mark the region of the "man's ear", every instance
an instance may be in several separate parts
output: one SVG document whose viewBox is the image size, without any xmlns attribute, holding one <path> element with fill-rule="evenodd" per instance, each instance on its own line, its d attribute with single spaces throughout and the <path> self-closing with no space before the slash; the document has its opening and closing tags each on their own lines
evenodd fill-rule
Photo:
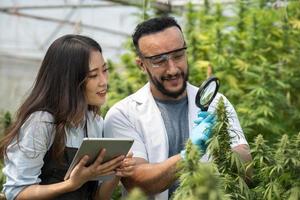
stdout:
<svg viewBox="0 0 300 200">
<path fill-rule="evenodd" d="M 147 71 L 146 70 L 143 62 L 141 59 L 141 58 L 137 57 L 136 59 L 136 63 L 143 72 Z"/>
</svg>

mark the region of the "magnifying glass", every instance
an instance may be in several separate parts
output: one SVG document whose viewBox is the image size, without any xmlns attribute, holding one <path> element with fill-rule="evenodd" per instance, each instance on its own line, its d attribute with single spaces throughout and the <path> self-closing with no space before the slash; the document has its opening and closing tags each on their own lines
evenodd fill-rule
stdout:
<svg viewBox="0 0 300 200">
<path fill-rule="evenodd" d="M 212 102 L 218 91 L 220 83 L 218 78 L 214 76 L 212 76 L 202 83 L 197 92 L 195 102 L 198 107 L 203 111 L 207 111 L 210 104 Z"/>
</svg>

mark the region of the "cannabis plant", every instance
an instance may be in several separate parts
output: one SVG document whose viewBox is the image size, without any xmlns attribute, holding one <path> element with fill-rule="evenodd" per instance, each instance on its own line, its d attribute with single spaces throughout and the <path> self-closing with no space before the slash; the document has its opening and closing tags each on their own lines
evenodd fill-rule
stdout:
<svg viewBox="0 0 300 200">
<path fill-rule="evenodd" d="M 283 135 L 279 141 L 273 147 L 267 146 L 267 141 L 263 139 L 262 135 L 257 136 L 252 149 L 253 160 L 252 164 L 255 170 L 254 177 L 255 187 L 253 190 L 256 199 L 264 199 L 268 200 L 275 199 L 284 199 L 295 200 L 300 198 L 300 155 L 299 151 L 300 137 L 300 133 L 294 136 L 290 139 L 287 135 Z"/>
<path fill-rule="evenodd" d="M 179 182 L 180 180 L 180 185 L 177 189 L 172 199 L 175 200 L 180 200 L 184 199 L 191 200 L 216 200 L 227 199 L 222 190 L 220 182 L 220 178 L 218 176 L 216 168 L 212 163 L 202 163 L 198 160 L 200 160 L 200 153 L 197 147 L 192 144 L 191 140 L 188 140 L 186 147 L 186 152 L 185 159 L 180 162 L 179 166 L 180 172 Z"/>
<path fill-rule="evenodd" d="M 216 165 L 219 172 L 225 192 L 231 199 L 250 199 L 251 193 L 249 188 L 245 181 L 248 177 L 246 175 L 246 163 L 243 162 L 240 157 L 236 152 L 232 151 L 230 144 L 231 137 L 230 136 L 229 131 L 234 131 L 229 129 L 229 119 L 232 114 L 227 112 L 226 107 L 222 98 L 221 97 L 218 103 L 216 109 L 217 120 L 212 132 L 213 136 L 209 143 L 208 150 L 210 153 L 212 162 Z M 238 138 L 240 133 L 239 133 L 236 133 Z"/>
</svg>

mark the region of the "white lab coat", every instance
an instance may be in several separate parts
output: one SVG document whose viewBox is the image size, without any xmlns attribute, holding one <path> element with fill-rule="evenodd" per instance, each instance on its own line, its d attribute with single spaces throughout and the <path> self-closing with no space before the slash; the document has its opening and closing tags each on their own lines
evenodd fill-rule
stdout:
<svg viewBox="0 0 300 200">
<path fill-rule="evenodd" d="M 165 161 L 168 157 L 169 147 L 167 134 L 163 119 L 150 90 L 150 85 L 148 82 L 146 85 L 135 93 L 127 97 L 114 105 L 106 114 L 104 126 L 104 133 L 105 137 L 131 138 L 135 140 L 131 150 L 134 154 L 134 157 L 139 157 L 144 159 L 151 163 L 159 163 Z M 232 142 L 232 147 L 233 147 L 239 144 L 247 144 L 241 129 L 236 113 L 228 100 L 222 94 L 218 94 L 207 111 L 214 111 L 219 98 L 222 96 L 229 112 L 231 115 L 231 121 L 230 123 L 233 129 L 241 133 L 242 137 L 236 137 Z M 193 122 L 197 117 L 197 113 L 199 109 L 195 104 L 195 98 L 198 88 L 188 83 L 187 85 L 189 126 L 190 132 L 193 126 Z M 168 200 L 168 190 L 167 190 L 159 194 L 155 195 L 155 200 Z M 207 161 L 207 155 L 202 159 Z"/>
</svg>

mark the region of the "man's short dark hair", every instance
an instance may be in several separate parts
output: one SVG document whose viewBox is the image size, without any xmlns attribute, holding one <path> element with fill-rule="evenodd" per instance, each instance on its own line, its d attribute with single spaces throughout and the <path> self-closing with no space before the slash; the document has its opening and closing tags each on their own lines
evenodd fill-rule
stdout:
<svg viewBox="0 0 300 200">
<path fill-rule="evenodd" d="M 139 39 L 143 36 L 159 32 L 165 30 L 166 28 L 173 27 L 173 26 L 178 27 L 180 31 L 182 31 L 181 28 L 177 22 L 173 17 L 167 16 L 162 16 L 164 17 L 160 17 L 152 18 L 148 20 L 141 22 L 143 23 L 138 24 L 133 35 L 132 36 L 132 40 L 137 52 L 139 53 L 140 51 L 138 44 Z"/>
</svg>

